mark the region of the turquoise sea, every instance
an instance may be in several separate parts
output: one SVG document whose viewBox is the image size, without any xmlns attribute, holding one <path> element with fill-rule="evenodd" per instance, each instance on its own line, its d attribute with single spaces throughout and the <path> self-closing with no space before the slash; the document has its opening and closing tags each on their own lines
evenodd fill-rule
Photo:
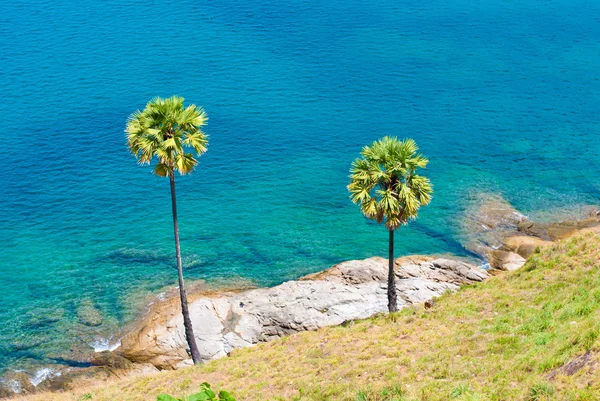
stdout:
<svg viewBox="0 0 600 401">
<path fill-rule="evenodd" d="M 177 180 L 185 277 L 219 285 L 240 281 L 271 285 L 322 269 L 342 260 L 386 254 L 387 234 L 381 227 L 367 223 L 347 197 L 348 166 L 364 145 L 383 135 L 415 138 L 431 162 L 426 172 L 435 185 L 435 198 L 417 220 L 397 235 L 397 253 L 451 253 L 470 256 L 462 246 L 461 220 L 478 192 L 500 194 L 527 215 L 543 217 L 566 206 L 599 203 L 600 189 L 600 2 L 589 0 L 458 0 L 404 1 L 380 0 L 208 1 L 26 0 L 0 3 L 0 123 L 2 172 L 0 183 L 0 369 L 25 369 L 31 373 L 48 364 L 82 365 L 81 351 L 111 347 L 118 339 L 118 329 L 132 320 L 152 295 L 176 283 L 168 181 L 154 176 L 127 153 L 123 131 L 126 117 L 152 97 L 178 94 L 207 109 L 210 144 L 195 173 Z M 92 302 L 103 314 L 103 324 L 92 328 L 79 323 L 77 309 Z"/>
</svg>

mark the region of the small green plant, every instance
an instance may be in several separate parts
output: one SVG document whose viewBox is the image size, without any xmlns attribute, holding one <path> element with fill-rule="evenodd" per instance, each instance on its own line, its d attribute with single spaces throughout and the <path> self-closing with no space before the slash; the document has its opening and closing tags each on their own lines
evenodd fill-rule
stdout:
<svg viewBox="0 0 600 401">
<path fill-rule="evenodd" d="M 455 399 L 467 394 L 471 393 L 471 392 L 468 386 L 464 384 L 462 384 L 452 390 L 450 395 L 452 399 Z"/>
<path fill-rule="evenodd" d="M 529 398 L 530 401 L 537 401 L 546 400 L 554 394 L 554 388 L 550 385 L 541 383 L 543 384 L 537 384 L 533 386 L 530 391 Z"/>
<path fill-rule="evenodd" d="M 355 401 L 366 401 L 368 400 L 367 395 L 365 391 L 359 391 L 356 396 L 355 399 Z"/>
<path fill-rule="evenodd" d="M 404 393 L 401 387 L 396 385 L 397 386 L 393 386 L 384 388 L 378 392 L 371 390 L 362 390 L 357 393 L 355 397 L 355 401 L 404 401 L 403 395 Z"/>
<path fill-rule="evenodd" d="M 92 398 L 93 398 L 91 393 L 85 393 L 87 394 L 83 394 L 79 399 L 78 397 L 78 401 L 81 401 L 92 400 Z"/>
<path fill-rule="evenodd" d="M 200 392 L 181 398 L 176 398 L 171 396 L 167 394 L 162 394 L 157 397 L 157 401 L 235 401 L 235 398 L 226 391 L 221 390 L 217 395 L 211 388 L 210 384 L 205 382 L 201 384 L 200 388 Z"/>
</svg>

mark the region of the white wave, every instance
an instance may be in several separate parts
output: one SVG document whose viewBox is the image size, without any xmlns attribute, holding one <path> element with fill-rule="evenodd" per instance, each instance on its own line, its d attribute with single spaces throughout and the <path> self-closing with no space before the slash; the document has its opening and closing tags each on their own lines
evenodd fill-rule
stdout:
<svg viewBox="0 0 600 401">
<path fill-rule="evenodd" d="M 517 216 L 520 220 L 527 220 L 529 219 L 528 216 L 525 215 L 521 213 L 514 211 L 513 214 Z"/>
<path fill-rule="evenodd" d="M 104 338 L 100 338 L 93 342 L 91 345 L 94 349 L 95 352 L 109 351 L 113 351 L 117 349 L 121 344 L 120 338 L 117 342 L 111 344 L 109 340 Z"/>
<path fill-rule="evenodd" d="M 42 368 L 37 371 L 34 374 L 30 379 L 30 381 L 35 387 L 44 381 L 49 378 L 57 377 L 61 375 L 61 372 L 54 370 L 56 369 L 50 368 Z"/>
</svg>

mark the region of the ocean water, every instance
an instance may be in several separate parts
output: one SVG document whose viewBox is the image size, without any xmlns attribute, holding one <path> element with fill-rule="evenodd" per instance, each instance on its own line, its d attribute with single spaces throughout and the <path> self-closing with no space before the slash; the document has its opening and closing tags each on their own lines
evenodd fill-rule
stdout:
<svg viewBox="0 0 600 401">
<path fill-rule="evenodd" d="M 179 95 L 207 109 L 210 144 L 195 173 L 177 180 L 185 276 L 214 286 L 239 281 L 268 286 L 328 267 L 342 260 L 386 254 L 387 234 L 380 226 L 367 223 L 347 196 L 348 168 L 362 146 L 385 134 L 414 138 L 431 161 L 426 173 L 435 185 L 435 197 L 417 221 L 398 233 L 397 253 L 449 253 L 470 256 L 462 246 L 461 221 L 477 193 L 499 194 L 529 216 L 548 216 L 548 211 L 600 202 L 600 2 L 564 0 L 325 1 L 204 1 L 29 0 L 0 3 L 0 124 L 2 169 L 0 190 L 0 369 L 34 369 L 53 364 L 81 366 L 85 350 L 110 348 L 118 338 L 118 329 L 132 320 L 152 295 L 176 283 L 168 180 L 156 177 L 127 153 L 123 131 L 126 117 L 154 96 Z M 80 324 L 80 307 L 91 303 L 102 313 L 103 323 L 95 328 Z"/>
</svg>

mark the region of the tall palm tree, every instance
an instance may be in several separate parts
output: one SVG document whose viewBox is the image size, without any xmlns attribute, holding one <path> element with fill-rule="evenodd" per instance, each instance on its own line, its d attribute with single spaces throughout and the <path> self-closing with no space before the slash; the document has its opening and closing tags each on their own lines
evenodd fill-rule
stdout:
<svg viewBox="0 0 600 401">
<path fill-rule="evenodd" d="M 189 312 L 183 277 L 178 225 L 175 184 L 175 172 L 185 175 L 192 172 L 197 164 L 196 157 L 206 152 L 208 141 L 207 136 L 201 131 L 201 127 L 205 125 L 208 118 L 203 109 L 194 105 L 185 106 L 183 97 L 174 96 L 164 99 L 157 97 L 153 99 L 148 103 L 143 111 L 138 110 L 129 116 L 126 127 L 127 143 L 130 151 L 142 165 L 149 164 L 155 161 L 154 174 L 163 177 L 169 177 L 171 193 L 172 211 L 180 298 L 186 337 L 194 365 L 202 362 L 195 338 Z"/>
<path fill-rule="evenodd" d="M 391 312 L 398 311 L 394 269 L 394 231 L 411 220 L 416 219 L 420 207 L 429 204 L 432 198 L 433 190 L 428 178 L 416 174 L 418 168 L 425 168 L 429 160 L 417 152 L 418 148 L 416 142 L 411 139 L 399 140 L 395 137 L 386 136 L 363 148 L 360 157 L 353 162 L 350 172 L 351 181 L 348 187 L 353 202 L 360 205 L 362 213 L 367 217 L 380 223 L 384 222 L 389 234 L 388 287 L 387 291 L 388 299 L 388 310 Z"/>
</svg>

